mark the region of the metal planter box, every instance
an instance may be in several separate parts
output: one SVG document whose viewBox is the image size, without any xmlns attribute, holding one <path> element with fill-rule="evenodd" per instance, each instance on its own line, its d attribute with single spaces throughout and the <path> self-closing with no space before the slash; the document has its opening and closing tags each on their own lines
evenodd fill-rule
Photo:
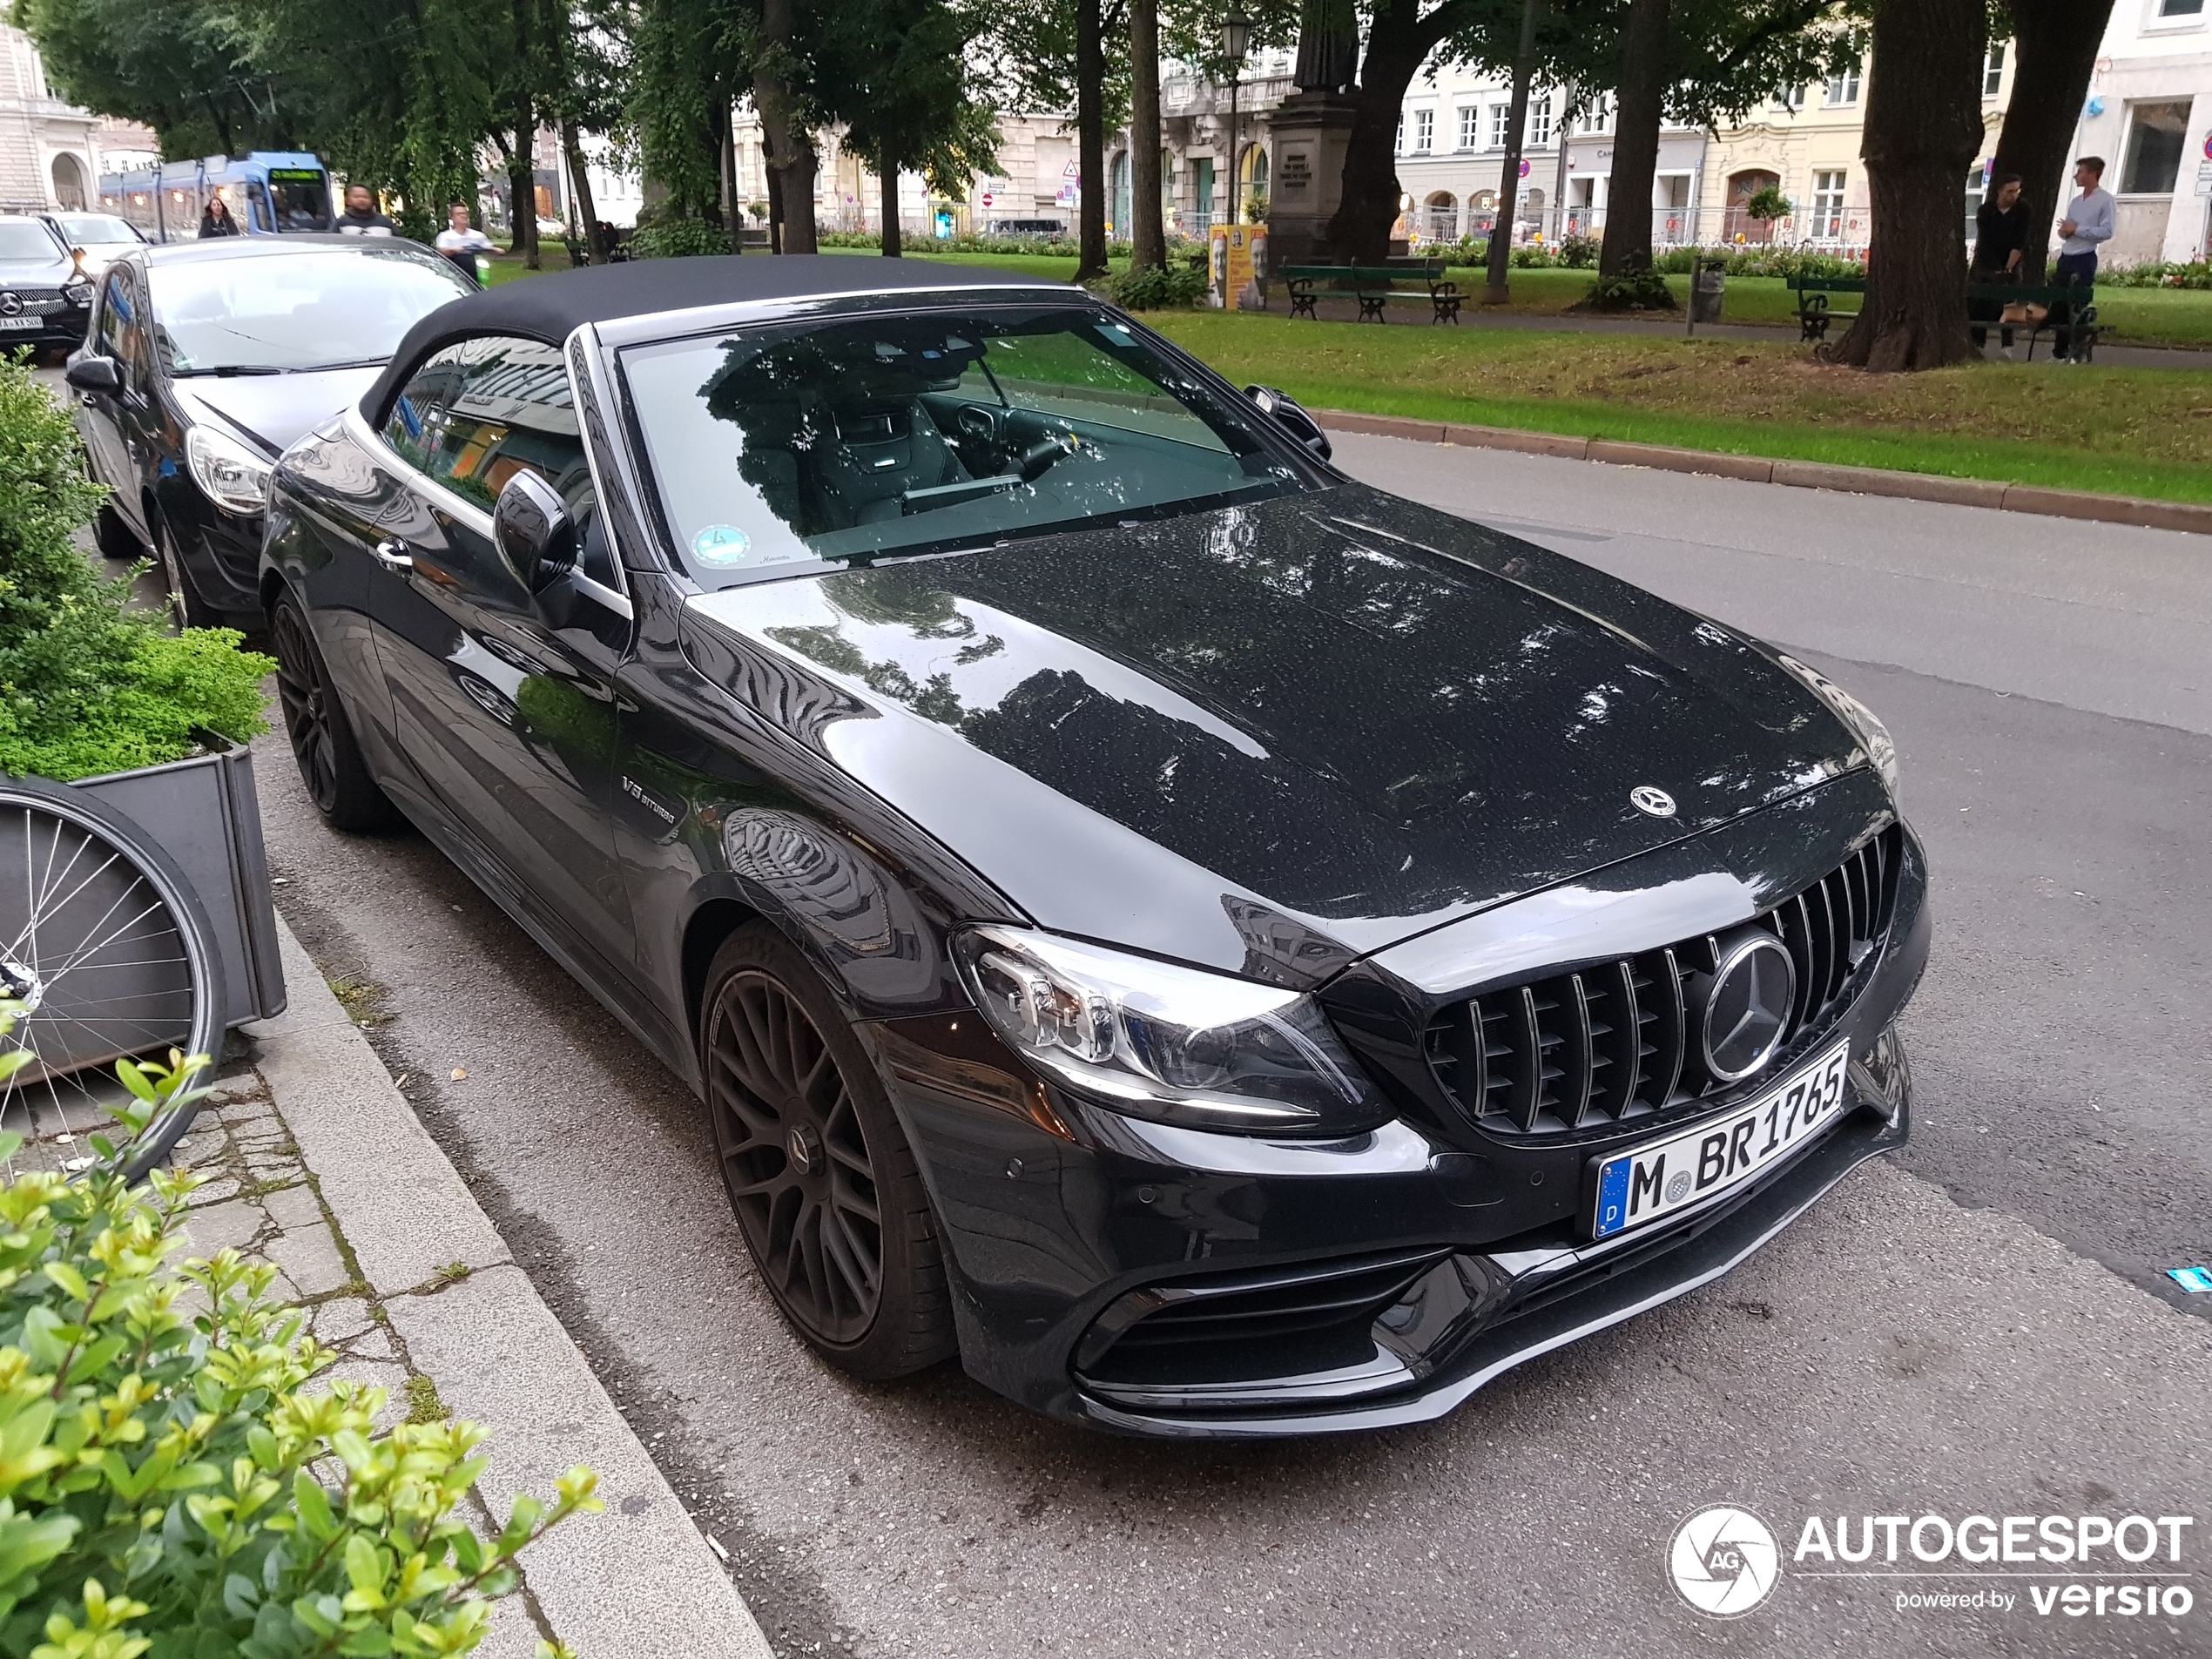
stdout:
<svg viewBox="0 0 2212 1659">
<path fill-rule="evenodd" d="M 128 819 L 165 851 L 195 889 L 212 927 L 224 977 L 226 1027 L 277 1015 L 287 1003 L 251 752 L 246 746 L 210 738 L 210 753 L 152 767 L 81 780 L 72 785 Z"/>
</svg>

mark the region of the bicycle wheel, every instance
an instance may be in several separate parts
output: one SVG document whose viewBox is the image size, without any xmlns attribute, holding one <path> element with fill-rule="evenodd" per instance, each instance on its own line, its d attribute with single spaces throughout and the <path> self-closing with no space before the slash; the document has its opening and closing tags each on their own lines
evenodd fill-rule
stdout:
<svg viewBox="0 0 2212 1659">
<path fill-rule="evenodd" d="M 166 1058 L 170 1050 L 219 1056 L 226 1007 L 219 964 L 208 919 L 195 893 L 165 851 L 129 819 L 78 791 L 35 779 L 0 778 L 0 992 L 24 1008 L 5 1042 L 33 1057 L 0 1085 L 0 1128 L 21 1133 L 29 1145 L 64 1148 L 111 1118 L 121 1093 L 112 1062 L 128 1057 Z M 164 1159 L 190 1124 L 194 1107 L 168 1110 L 134 1147 L 127 1171 L 135 1181 Z"/>
</svg>

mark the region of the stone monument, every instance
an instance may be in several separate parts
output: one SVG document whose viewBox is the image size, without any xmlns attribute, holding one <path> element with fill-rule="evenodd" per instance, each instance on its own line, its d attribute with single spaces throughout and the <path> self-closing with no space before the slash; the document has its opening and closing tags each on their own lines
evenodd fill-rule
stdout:
<svg viewBox="0 0 2212 1659">
<path fill-rule="evenodd" d="M 1328 225 L 1341 199 L 1343 167 L 1356 106 L 1347 90 L 1357 79 L 1359 44 L 1356 0 L 1304 0 L 1295 76 L 1298 91 L 1283 101 L 1271 118 L 1268 258 L 1271 267 L 1309 261 L 1326 255 Z"/>
</svg>

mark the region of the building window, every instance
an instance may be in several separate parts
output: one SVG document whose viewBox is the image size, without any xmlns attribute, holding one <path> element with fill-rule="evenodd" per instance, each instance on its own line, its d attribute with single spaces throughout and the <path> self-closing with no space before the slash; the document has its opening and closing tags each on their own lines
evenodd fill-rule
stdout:
<svg viewBox="0 0 2212 1659">
<path fill-rule="evenodd" d="M 1804 89 L 1801 86 L 1791 86 L 1778 90 L 1774 101 L 1777 107 L 1793 113 L 1802 109 L 1804 102 Z"/>
<path fill-rule="evenodd" d="M 2185 132 L 2190 105 L 2187 101 L 2133 105 L 2121 189 L 2124 194 L 2170 194 L 2175 189 L 2185 144 Z"/>
<path fill-rule="evenodd" d="M 2161 18 L 2199 17 L 2204 15 L 2206 0 L 2161 0 L 2158 15 Z"/>
<path fill-rule="evenodd" d="M 1548 93 L 1532 100 L 1529 122 L 1529 145 L 1533 148 L 1543 148 L 1551 145 L 1553 134 L 1553 99 Z"/>
<path fill-rule="evenodd" d="M 1843 233 L 1845 172 L 1840 170 L 1816 172 L 1813 175 L 1813 191 L 1811 233 L 1813 239 L 1839 240 Z"/>
<path fill-rule="evenodd" d="M 1983 78 L 1983 95 L 1986 99 L 1998 97 L 2001 87 L 2007 49 L 2006 42 L 1998 42 L 1989 46 L 1986 57 Z"/>
<path fill-rule="evenodd" d="M 1457 148 L 1462 151 L 1471 151 L 1479 147 L 1480 111 L 1479 105 L 1460 105 L 1457 111 Z"/>
<path fill-rule="evenodd" d="M 1505 148 L 1509 139 L 1511 108 L 1509 105 L 1500 104 L 1490 105 L 1489 147 L 1499 149 Z"/>
<path fill-rule="evenodd" d="M 1609 91 L 1597 94 L 1594 103 L 1577 118 L 1576 130 L 1583 135 L 1601 134 L 1610 131 L 1613 115 L 1613 96 Z"/>
<path fill-rule="evenodd" d="M 1395 153 L 1403 154 L 1406 150 L 1406 137 L 1404 118 L 1402 115 L 1398 125 L 1393 147 Z"/>
<path fill-rule="evenodd" d="M 1856 105 L 1859 98 L 1861 84 L 1860 71 L 1856 65 L 1846 71 L 1830 76 L 1826 83 L 1825 103 L 1828 107 L 1840 107 Z"/>
<path fill-rule="evenodd" d="M 1433 148 L 1434 115 L 1433 110 L 1423 109 L 1413 112 L 1414 125 L 1413 152 L 1416 154 L 1428 154 Z"/>
</svg>

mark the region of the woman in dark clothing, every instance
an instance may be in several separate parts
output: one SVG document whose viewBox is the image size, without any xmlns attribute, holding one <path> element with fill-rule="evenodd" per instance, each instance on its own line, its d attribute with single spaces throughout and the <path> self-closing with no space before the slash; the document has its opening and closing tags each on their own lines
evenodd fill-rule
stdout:
<svg viewBox="0 0 2212 1659">
<path fill-rule="evenodd" d="M 209 199 L 199 225 L 199 235 L 202 238 L 242 234 L 241 228 L 231 213 L 224 199 L 219 194 Z"/>
<path fill-rule="evenodd" d="M 2027 236 L 2027 212 L 2021 202 L 2021 180 L 2018 175 L 2006 175 L 1994 181 L 1994 189 L 1978 209 L 1976 243 L 1968 280 L 1973 284 L 2006 284 L 2018 282 Z M 1973 344 L 1979 349 L 1986 346 L 1987 329 L 1983 325 L 2001 317 L 2003 304 L 1996 300 L 1977 300 L 1970 305 Z M 2009 354 L 2013 343 L 2013 330 L 2008 327 L 2000 330 L 2001 349 Z"/>
</svg>

